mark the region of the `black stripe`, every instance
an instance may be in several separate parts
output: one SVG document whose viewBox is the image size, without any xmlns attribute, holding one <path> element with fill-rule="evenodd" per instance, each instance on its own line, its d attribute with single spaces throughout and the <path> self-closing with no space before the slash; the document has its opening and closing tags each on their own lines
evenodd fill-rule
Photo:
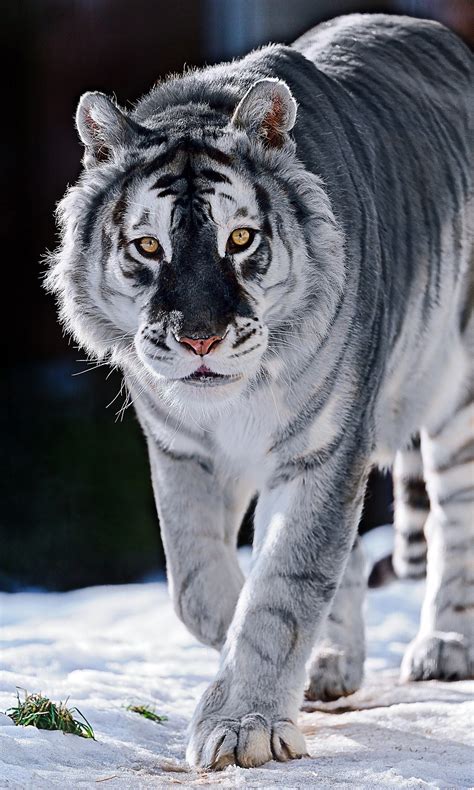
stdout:
<svg viewBox="0 0 474 790">
<path fill-rule="evenodd" d="M 153 435 L 153 440 L 158 450 L 169 458 L 175 461 L 196 463 L 201 469 L 209 474 L 213 474 L 214 470 L 213 465 L 211 461 L 195 454 L 191 454 L 179 453 L 171 450 L 163 443 L 154 436 Z"/>
<path fill-rule="evenodd" d="M 180 150 L 179 144 L 174 144 L 168 149 L 141 167 L 143 177 L 147 178 L 152 175 L 157 171 L 161 169 L 166 165 L 174 161 Z"/>
<path fill-rule="evenodd" d="M 326 463 L 338 449 L 342 443 L 346 435 L 346 431 L 342 430 L 329 445 L 322 449 L 309 454 L 292 459 L 281 466 L 273 476 L 268 485 L 270 489 L 272 489 L 283 483 L 290 482 L 298 476 L 313 471 Z"/>
<path fill-rule="evenodd" d="M 261 279 L 267 272 L 272 260 L 271 256 L 269 243 L 265 237 L 263 237 L 256 251 L 250 256 L 244 260 L 241 266 L 241 272 L 243 277 L 248 280 L 251 279 Z"/>
<path fill-rule="evenodd" d="M 235 341 L 232 347 L 234 349 L 236 348 L 246 341 L 255 334 L 257 328 L 253 328 L 250 332 L 245 335 L 243 335 L 238 339 Z"/>
<path fill-rule="evenodd" d="M 144 137 L 137 142 L 137 147 L 145 150 L 149 148 L 159 146 L 169 141 L 166 135 L 152 132 L 148 136 Z"/>
<path fill-rule="evenodd" d="M 213 183 L 223 183 L 232 184 L 231 179 L 226 175 L 222 173 L 216 171 L 209 168 L 201 168 L 196 174 L 197 177 L 203 177 L 212 182 Z"/>
<path fill-rule="evenodd" d="M 229 166 L 233 164 L 233 157 L 223 152 L 219 149 L 205 144 L 198 144 L 196 143 L 194 148 L 198 153 L 202 154 L 215 161 L 223 165 Z"/>
<path fill-rule="evenodd" d="M 112 212 L 112 222 L 120 228 L 122 225 L 126 210 L 127 210 L 127 199 L 125 193 L 122 193 L 116 203 Z"/>
<path fill-rule="evenodd" d="M 101 266 L 104 271 L 107 267 L 107 265 L 112 248 L 112 241 L 111 237 L 104 228 L 102 228 L 101 235 L 102 246 L 101 259 Z"/>
<path fill-rule="evenodd" d="M 254 350 L 255 350 L 260 347 L 261 343 L 257 343 L 259 344 L 253 346 L 250 348 L 235 354 L 232 354 L 229 356 L 238 358 L 249 353 Z"/>
<path fill-rule="evenodd" d="M 166 343 L 165 343 L 159 339 L 147 333 L 143 333 L 143 336 L 151 343 L 162 350 L 169 352 L 170 352 L 170 348 L 168 347 Z"/>
<path fill-rule="evenodd" d="M 180 193 L 176 191 L 171 188 L 169 188 L 160 192 L 157 197 L 159 198 L 163 198 L 169 196 L 175 196 L 179 194 Z"/>
<path fill-rule="evenodd" d="M 173 185 L 182 178 L 182 174 L 171 174 L 169 173 L 159 177 L 154 183 L 151 188 L 157 190 L 167 188 Z"/>
<path fill-rule="evenodd" d="M 261 217 L 263 221 L 262 230 L 268 238 L 272 238 L 273 234 L 271 224 L 269 218 L 273 213 L 272 201 L 268 192 L 258 181 L 255 185 L 255 191 L 257 203 Z"/>
<path fill-rule="evenodd" d="M 400 533 L 405 541 L 408 545 L 413 545 L 422 544 L 426 543 L 426 539 L 423 530 L 417 532 L 405 533 Z"/>
<path fill-rule="evenodd" d="M 124 267 L 121 262 L 120 264 L 119 262 L 120 269 L 123 276 L 128 279 L 135 279 L 135 275 L 133 271 Z"/>
<path fill-rule="evenodd" d="M 129 279 L 134 279 L 139 287 L 146 287 L 152 284 L 153 279 L 153 275 L 150 269 L 142 263 L 137 261 L 126 249 L 123 253 L 124 258 L 129 262 L 133 264 L 133 268 L 130 270 L 124 269 L 121 264 L 121 268 L 122 274 Z"/>
<path fill-rule="evenodd" d="M 411 556 L 404 558 L 404 561 L 410 566 L 418 566 L 422 565 L 424 566 L 426 562 L 426 556 L 427 555 L 423 554 L 419 556 Z"/>
</svg>

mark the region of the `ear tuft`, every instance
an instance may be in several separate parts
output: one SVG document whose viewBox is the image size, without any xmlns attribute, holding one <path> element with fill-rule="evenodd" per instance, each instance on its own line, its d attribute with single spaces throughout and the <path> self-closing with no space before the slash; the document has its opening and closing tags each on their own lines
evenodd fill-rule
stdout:
<svg viewBox="0 0 474 790">
<path fill-rule="evenodd" d="M 76 125 L 80 138 L 86 148 L 84 163 L 88 165 L 106 160 L 114 150 L 126 144 L 131 138 L 133 134 L 133 123 L 105 94 L 98 92 L 87 92 L 80 99 L 76 114 Z"/>
<path fill-rule="evenodd" d="M 296 118 L 297 104 L 285 82 L 275 79 L 264 79 L 256 82 L 247 92 L 238 105 L 232 118 L 232 123 L 250 133 L 254 134 L 271 147 L 281 147 L 284 143 L 288 132 L 293 128 Z"/>
</svg>

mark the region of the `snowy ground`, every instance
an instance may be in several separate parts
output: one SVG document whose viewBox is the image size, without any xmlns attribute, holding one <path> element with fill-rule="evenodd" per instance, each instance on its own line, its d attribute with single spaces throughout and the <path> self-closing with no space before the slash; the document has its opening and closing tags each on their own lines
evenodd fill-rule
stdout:
<svg viewBox="0 0 474 790">
<path fill-rule="evenodd" d="M 217 654 L 197 643 L 175 617 L 163 583 L 87 589 L 64 594 L 40 593 L 1 594 L 0 617 L 3 626 L 0 683 L 0 711 L 15 703 L 15 686 L 44 693 L 56 701 L 69 697 L 69 705 L 77 705 L 94 727 L 97 740 L 14 726 L 9 718 L 0 714 L 0 788 L 90 788 L 102 785 L 111 788 L 165 788 L 172 785 L 233 788 L 280 787 L 290 790 L 302 788 L 472 788 L 474 784 L 474 753 L 471 735 L 474 723 L 473 682 L 397 685 L 397 670 L 404 647 L 416 630 L 423 585 L 396 583 L 386 590 L 370 592 L 367 611 L 369 648 L 365 684 L 359 693 L 332 704 L 311 704 L 299 717 L 311 758 L 284 764 L 271 763 L 259 769 L 228 768 L 221 774 L 199 774 L 189 771 L 184 761 L 186 728 L 195 703 L 216 670 Z M 158 725 L 125 710 L 126 703 L 154 703 L 158 712 L 169 716 L 166 724 Z M 368 548 L 377 554 L 377 536 L 373 535 Z M 383 530 L 378 539 L 386 546 Z"/>
</svg>

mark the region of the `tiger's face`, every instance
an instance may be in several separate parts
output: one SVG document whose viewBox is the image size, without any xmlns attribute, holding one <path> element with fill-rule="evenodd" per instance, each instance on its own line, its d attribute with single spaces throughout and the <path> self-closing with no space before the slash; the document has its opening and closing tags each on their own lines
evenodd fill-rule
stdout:
<svg viewBox="0 0 474 790">
<path fill-rule="evenodd" d="M 306 263 L 309 249 L 301 216 L 301 192 L 284 173 L 297 169 L 293 144 L 288 134 L 295 121 L 296 105 L 285 83 L 263 79 L 247 92 L 231 118 L 209 120 L 209 109 L 195 104 L 184 119 L 182 108 L 169 108 L 162 118 L 154 117 L 152 128 L 137 125 L 102 94 L 85 94 L 78 108 L 77 125 L 86 149 L 86 169 L 77 186 L 68 192 L 62 203 L 63 245 L 56 257 L 47 283 L 59 296 L 63 319 L 81 344 L 98 356 L 108 355 L 123 367 L 137 364 L 163 388 L 184 402 L 233 398 L 271 362 L 269 344 L 273 330 L 294 316 L 307 288 Z M 99 160 L 104 148 L 107 155 L 105 163 Z"/>
<path fill-rule="evenodd" d="M 133 312 L 134 348 L 143 365 L 155 375 L 167 381 L 186 398 L 208 396 L 219 397 L 236 392 L 259 370 L 268 339 L 267 313 L 271 303 L 264 295 L 277 270 L 279 278 L 289 267 L 284 248 L 275 240 L 266 208 L 269 198 L 262 187 L 255 188 L 235 152 L 228 153 L 203 139 L 199 145 L 179 143 L 169 163 L 145 179 L 138 179 L 123 205 L 123 211 L 115 212 L 115 266 L 122 281 L 121 288 L 134 298 L 128 309 Z"/>
</svg>

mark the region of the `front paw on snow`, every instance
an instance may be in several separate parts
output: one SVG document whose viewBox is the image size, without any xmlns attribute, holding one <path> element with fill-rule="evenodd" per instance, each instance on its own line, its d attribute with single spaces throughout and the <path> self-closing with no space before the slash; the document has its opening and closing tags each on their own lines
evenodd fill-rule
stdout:
<svg viewBox="0 0 474 790">
<path fill-rule="evenodd" d="M 400 677 L 403 682 L 436 679 L 448 681 L 467 679 L 473 676 L 474 669 L 469 658 L 469 651 L 465 638 L 459 633 L 433 632 L 432 634 L 422 637 L 418 636 L 408 647 L 402 661 Z"/>
<path fill-rule="evenodd" d="M 282 719 L 270 723 L 264 716 L 258 713 L 250 713 L 239 719 L 204 718 L 194 726 L 187 752 L 187 760 L 192 766 L 204 770 L 221 770 L 230 765 L 237 765 L 243 767 L 257 767 L 273 759 L 283 761 L 299 758 L 307 754 L 304 737 L 298 729 L 290 720 Z"/>
</svg>

